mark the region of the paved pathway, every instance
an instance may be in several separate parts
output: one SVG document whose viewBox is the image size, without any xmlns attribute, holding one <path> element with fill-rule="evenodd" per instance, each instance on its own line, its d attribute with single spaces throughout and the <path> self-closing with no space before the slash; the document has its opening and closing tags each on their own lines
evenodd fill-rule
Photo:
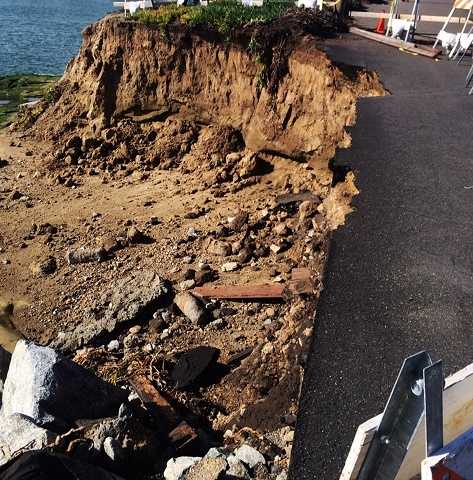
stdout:
<svg viewBox="0 0 473 480">
<path fill-rule="evenodd" d="M 334 234 L 325 282 L 325 289 L 319 304 L 312 348 L 306 369 L 290 474 L 290 480 L 329 480 L 338 478 L 358 424 L 381 412 L 403 358 L 422 349 L 429 349 L 436 358 L 442 358 L 448 373 L 473 362 L 473 188 L 464 188 L 473 186 L 473 97 L 467 97 L 463 82 L 467 68 L 401 53 L 395 49 L 353 37 L 327 42 L 324 47 L 334 60 L 365 66 L 379 72 L 386 86 L 392 93 L 390 97 L 365 99 L 360 102 L 357 124 L 352 130 L 353 144 L 351 149 L 338 152 L 336 163 L 349 165 L 354 169 L 361 194 L 353 201 L 357 211 L 350 216 L 347 225 Z"/>
</svg>

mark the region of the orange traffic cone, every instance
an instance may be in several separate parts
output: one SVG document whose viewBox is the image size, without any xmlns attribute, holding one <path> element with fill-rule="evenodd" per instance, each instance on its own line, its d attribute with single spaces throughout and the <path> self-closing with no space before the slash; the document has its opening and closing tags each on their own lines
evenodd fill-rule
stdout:
<svg viewBox="0 0 473 480">
<path fill-rule="evenodd" d="M 378 21 L 375 30 L 375 32 L 379 34 L 384 34 L 385 32 L 385 23 L 384 18 L 380 17 Z"/>
</svg>

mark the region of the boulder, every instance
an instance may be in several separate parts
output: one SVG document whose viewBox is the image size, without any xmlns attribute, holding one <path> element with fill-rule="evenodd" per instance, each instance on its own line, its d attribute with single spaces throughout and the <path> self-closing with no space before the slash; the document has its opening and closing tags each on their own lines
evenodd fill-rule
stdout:
<svg viewBox="0 0 473 480">
<path fill-rule="evenodd" d="M 164 472 L 164 480 L 184 480 L 184 474 L 188 469 L 201 460 L 201 457 L 189 457 L 183 456 L 175 459 L 171 458 L 167 463 L 166 468 Z"/>
<path fill-rule="evenodd" d="M 57 435 L 54 433 L 36 425 L 30 418 L 19 413 L 15 413 L 10 416 L 0 416 L 0 465 L 4 465 L 19 453 L 28 450 L 39 450 L 43 448 L 54 441 Z"/>
<path fill-rule="evenodd" d="M 17 344 L 12 356 L 10 366 L 4 387 L 2 407 L 0 413 L 5 417 L 15 414 L 25 415 L 38 425 L 59 431 L 69 428 L 77 419 L 92 419 L 104 417 L 116 413 L 120 405 L 126 398 L 126 393 L 100 379 L 84 368 L 59 354 L 51 348 L 39 346 L 31 342 L 20 340 Z"/>
</svg>

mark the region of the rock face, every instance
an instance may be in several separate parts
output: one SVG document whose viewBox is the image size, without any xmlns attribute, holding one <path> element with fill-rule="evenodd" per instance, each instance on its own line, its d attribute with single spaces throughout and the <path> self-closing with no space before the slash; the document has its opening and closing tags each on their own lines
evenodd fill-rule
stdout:
<svg viewBox="0 0 473 480">
<path fill-rule="evenodd" d="M 76 348 L 93 340 L 105 332 L 112 332 L 118 324 L 129 322 L 137 323 L 150 319 L 155 311 L 167 305 L 170 300 L 170 288 L 166 282 L 154 272 L 148 271 L 140 271 L 140 272 L 129 275 L 115 282 L 114 286 L 101 297 L 94 307 L 95 317 L 89 319 L 71 333 L 62 337 L 57 341 L 56 345 L 65 351 Z"/>
<path fill-rule="evenodd" d="M 61 430 L 69 427 L 75 420 L 84 419 L 100 418 L 116 413 L 121 402 L 126 399 L 126 393 L 98 378 L 90 372 L 59 354 L 50 348 L 42 347 L 20 339 L 13 353 L 3 393 L 3 403 L 0 415 L 6 417 L 16 414 L 23 414 L 39 425 L 53 429 Z"/>
<path fill-rule="evenodd" d="M 359 95 L 384 94 L 383 89 L 376 76 L 363 72 L 354 72 L 357 79 L 353 81 L 331 62 L 326 55 L 316 48 L 316 38 L 302 37 L 288 57 L 286 72 L 273 93 L 259 84 L 261 66 L 255 57 L 239 44 L 210 41 L 196 32 L 170 31 L 171 39 L 163 36 L 160 29 L 114 17 L 108 17 L 84 30 L 82 47 L 79 54 L 69 67 L 59 86 L 62 94 L 57 102 L 48 108 L 34 128 L 40 137 L 55 138 L 67 132 L 74 119 L 87 117 L 94 127 L 93 135 L 98 135 L 102 129 L 113 126 L 124 112 L 162 110 L 163 106 L 178 105 L 183 114 L 189 111 L 210 123 L 231 125 L 242 132 L 246 146 L 253 151 L 268 150 L 294 156 L 315 154 L 326 159 L 331 157 L 337 147 L 346 145 L 347 137 L 345 127 L 353 122 L 355 114 L 355 102 Z"/>
</svg>

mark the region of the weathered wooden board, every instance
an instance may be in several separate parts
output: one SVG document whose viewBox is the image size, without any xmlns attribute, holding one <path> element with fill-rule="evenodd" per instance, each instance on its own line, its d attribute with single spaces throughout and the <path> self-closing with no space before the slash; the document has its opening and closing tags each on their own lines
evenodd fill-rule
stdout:
<svg viewBox="0 0 473 480">
<path fill-rule="evenodd" d="M 408 52 L 417 54 L 431 58 L 435 58 L 441 53 L 441 49 L 433 49 L 433 48 L 416 45 L 415 43 L 402 41 L 402 40 L 379 34 L 366 30 L 355 27 L 350 27 L 349 31 L 354 34 L 372 40 L 388 45 L 393 47 L 402 49 Z"/>
<path fill-rule="evenodd" d="M 444 443 L 448 443 L 466 431 L 473 427 L 473 363 L 446 379 L 443 397 L 444 421 Z M 364 423 L 358 428 L 341 476 L 340 480 L 356 480 L 370 443 L 381 418 L 381 414 Z M 420 473 L 421 463 L 425 457 L 425 422 L 422 418 L 414 434 L 406 456 L 397 475 L 395 480 L 410 480 Z"/>
</svg>

